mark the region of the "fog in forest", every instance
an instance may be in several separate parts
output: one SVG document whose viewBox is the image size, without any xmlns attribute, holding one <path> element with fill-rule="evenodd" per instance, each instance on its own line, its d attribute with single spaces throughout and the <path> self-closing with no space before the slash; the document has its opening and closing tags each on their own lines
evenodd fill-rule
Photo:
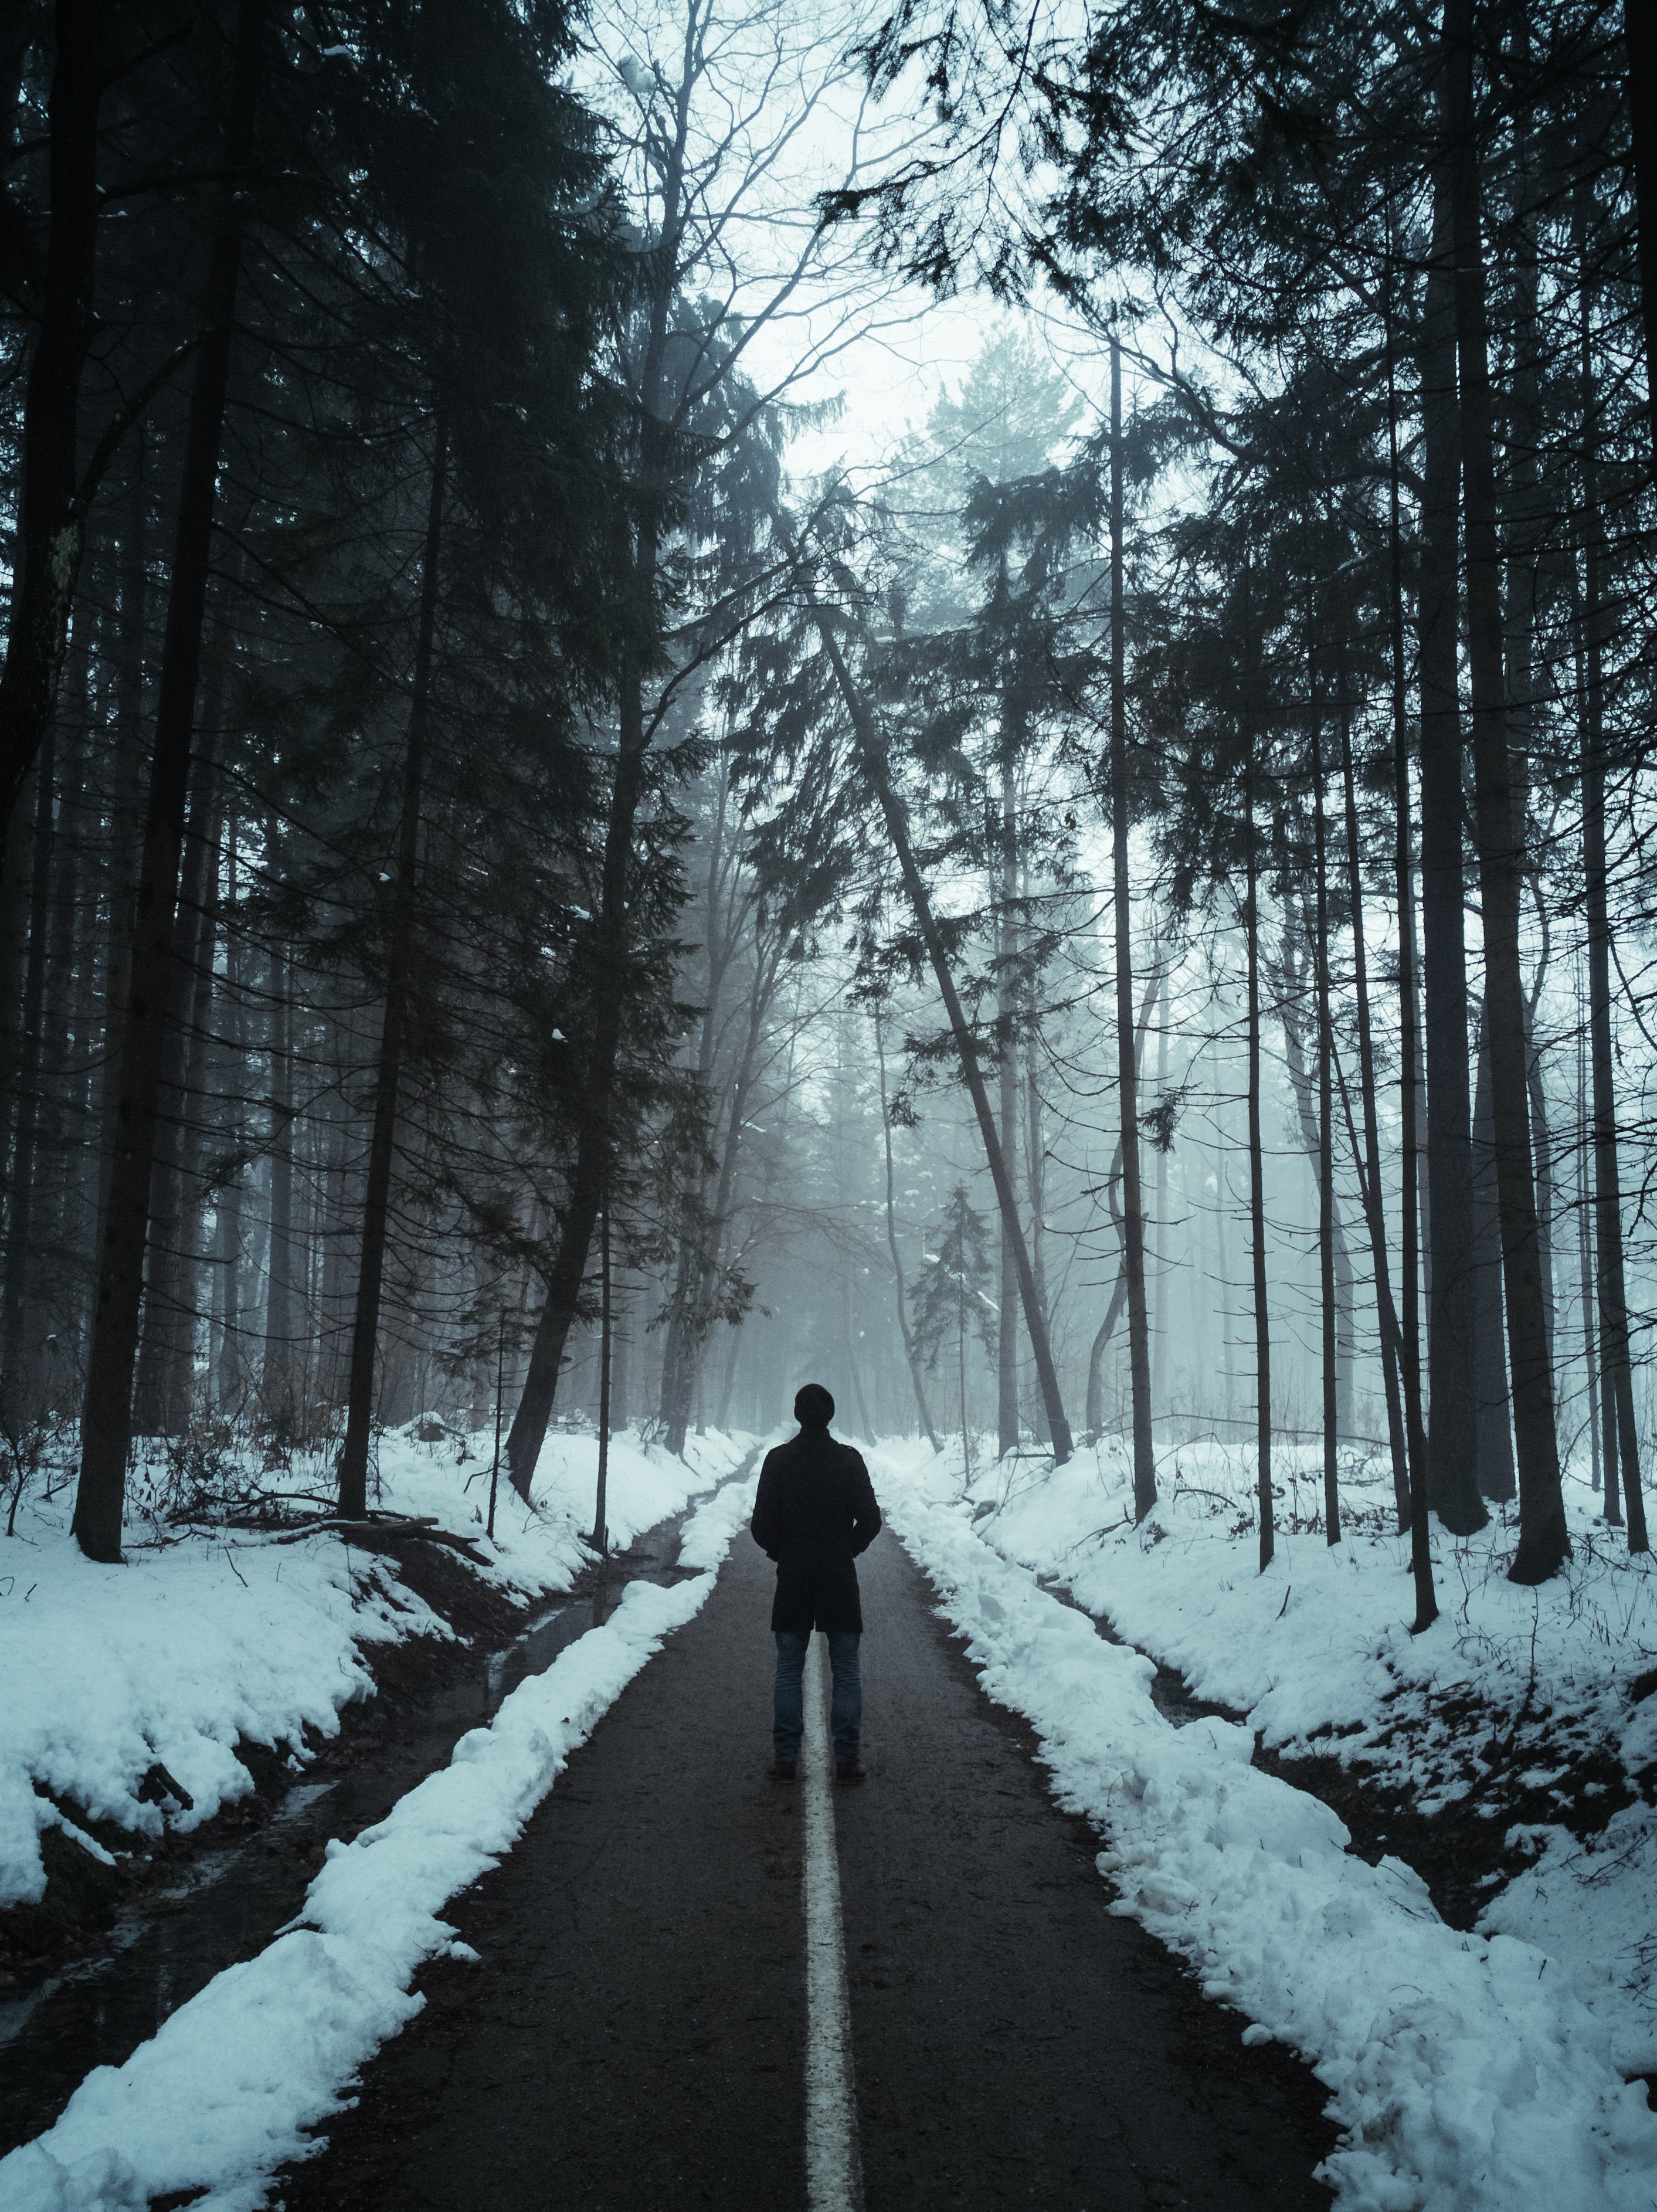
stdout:
<svg viewBox="0 0 1657 2212">
<path fill-rule="evenodd" d="M 65 77 L 40 9 L 11 49 L 8 322 L 3 1413 L 16 1491 L 73 1465 L 82 1543 L 113 1557 L 126 1510 L 166 1522 L 291 1488 L 361 1513 L 381 1433 L 421 1418 L 489 1431 L 526 1497 L 546 1434 L 598 1423 L 681 1449 L 688 1429 L 772 1430 L 806 1376 L 828 1382 L 854 1433 L 927 1435 L 1020 1485 L 1079 1451 L 1118 1471 L 1133 1520 L 1182 1488 L 1222 1500 L 1238 1532 L 1511 1522 L 1526 1580 L 1562 1565 L 1569 1492 L 1644 1548 L 1640 1465 L 1649 1434 L 1648 428 L 1641 258 L 1620 53 L 1593 9 L 1414 21 L 1328 9 L 1279 53 L 1248 21 L 1039 14 L 1006 50 L 994 25 L 765 9 L 114 9 L 91 74 Z"/>
</svg>

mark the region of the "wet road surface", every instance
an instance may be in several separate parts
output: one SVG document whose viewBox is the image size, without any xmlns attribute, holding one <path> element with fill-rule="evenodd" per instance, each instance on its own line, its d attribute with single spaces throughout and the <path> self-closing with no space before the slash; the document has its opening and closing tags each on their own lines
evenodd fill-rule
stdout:
<svg viewBox="0 0 1657 2212">
<path fill-rule="evenodd" d="M 804 1790 L 768 1780 L 769 1565 L 741 1534 L 710 1601 L 623 1692 L 502 1865 L 448 1911 L 482 1965 L 439 1960 L 421 1978 L 427 2008 L 364 2073 L 358 2106 L 335 2123 L 327 2148 L 285 2178 L 288 2211 L 651 2212 L 682 2204 L 804 2212 Z M 1026 2204 L 1072 2212 L 1296 2212 L 1330 2203 L 1311 2171 L 1334 2142 L 1318 2083 L 1281 2048 L 1242 2049 L 1240 2016 L 1205 2000 L 1172 1958 L 1133 1923 L 1109 1917 L 1091 1829 L 1053 1806 L 1022 1723 L 986 1701 L 916 1571 L 889 1533 L 864 1559 L 866 1786 L 833 1796 L 865 2203 L 871 2212 Z"/>
</svg>

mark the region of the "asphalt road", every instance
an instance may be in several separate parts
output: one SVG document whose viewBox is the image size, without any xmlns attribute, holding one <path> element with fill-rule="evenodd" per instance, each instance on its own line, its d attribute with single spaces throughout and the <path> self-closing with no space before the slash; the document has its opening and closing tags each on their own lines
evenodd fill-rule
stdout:
<svg viewBox="0 0 1657 2212">
<path fill-rule="evenodd" d="M 742 1535 L 707 1604 L 629 1686 L 569 1767 L 508 1860 L 449 1910 L 482 1966 L 440 1960 L 421 1979 L 427 2008 L 364 2073 L 358 2105 L 334 2124 L 327 2149 L 285 2179 L 288 2212 L 648 2212 L 710 2203 L 737 2212 L 805 2212 L 803 1790 L 768 1780 L 770 1566 Z M 1132 1923 L 1111 1917 L 1093 1858 L 1102 1839 L 1053 1803 L 1022 1723 L 989 1704 L 895 1539 L 883 1534 L 863 1562 L 865 1785 L 833 1796 L 865 2198 L 869 2212 L 1030 2205 L 1071 2212 L 1296 2212 L 1331 2201 L 1310 2174 L 1333 2142 L 1318 2084 L 1281 2048 L 1242 2049 L 1239 2016 L 1205 2000 L 1172 1958 Z"/>
</svg>

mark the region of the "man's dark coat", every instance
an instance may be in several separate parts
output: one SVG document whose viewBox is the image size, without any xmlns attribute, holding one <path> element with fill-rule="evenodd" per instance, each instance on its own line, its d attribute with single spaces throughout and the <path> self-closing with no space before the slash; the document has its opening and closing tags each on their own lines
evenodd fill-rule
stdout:
<svg viewBox="0 0 1657 2212">
<path fill-rule="evenodd" d="M 824 1428 L 804 1428 L 795 1437 L 768 1453 L 762 1467 L 751 1524 L 752 1535 L 779 1568 L 771 1625 L 774 1631 L 861 1632 L 863 1625 L 854 1558 L 866 1549 L 880 1529 L 881 1517 L 865 1463 L 857 1450 L 834 1439 Z"/>
</svg>

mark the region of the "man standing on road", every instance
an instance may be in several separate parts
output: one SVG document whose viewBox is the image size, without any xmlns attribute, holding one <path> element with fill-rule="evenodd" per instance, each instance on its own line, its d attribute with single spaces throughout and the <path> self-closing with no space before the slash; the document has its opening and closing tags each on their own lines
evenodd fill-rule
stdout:
<svg viewBox="0 0 1657 2212">
<path fill-rule="evenodd" d="M 863 1623 L 854 1559 L 877 1535 L 882 1520 L 865 1463 L 859 1452 L 828 1435 L 835 1401 L 823 1386 L 809 1382 L 797 1393 L 793 1408 L 800 1433 L 767 1455 L 758 1485 L 750 1533 L 779 1569 L 771 1623 L 777 1650 L 774 1724 L 774 1778 L 794 1780 L 803 1726 L 803 1672 L 812 1630 L 826 1632 L 833 1682 L 831 1723 L 838 1783 L 861 1784 L 859 1645 Z"/>
</svg>

